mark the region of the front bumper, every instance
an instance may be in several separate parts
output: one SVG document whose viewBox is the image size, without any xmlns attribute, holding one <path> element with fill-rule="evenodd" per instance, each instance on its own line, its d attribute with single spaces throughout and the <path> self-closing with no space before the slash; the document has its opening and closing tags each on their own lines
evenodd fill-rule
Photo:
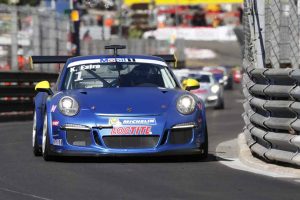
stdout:
<svg viewBox="0 0 300 200">
<path fill-rule="evenodd" d="M 158 115 L 135 115 L 131 114 L 125 115 L 108 115 L 93 113 L 88 110 L 81 110 L 76 117 L 67 117 L 63 116 L 59 113 L 48 113 L 50 151 L 55 155 L 62 156 L 96 156 L 135 155 L 153 155 L 192 154 L 201 152 L 201 147 L 205 140 L 205 117 L 203 108 L 197 107 L 195 112 L 190 115 L 179 115 L 176 110 L 166 113 Z"/>
<path fill-rule="evenodd" d="M 205 94 L 196 94 L 198 97 L 199 98 L 205 103 L 205 106 L 206 108 L 215 107 L 219 104 L 220 100 L 220 96 L 218 92 L 217 94 L 212 93 L 209 93 Z"/>
<path fill-rule="evenodd" d="M 109 152 L 89 151 L 68 150 L 59 150 L 59 151 L 53 146 L 51 146 L 51 155 L 55 156 L 59 156 L 80 157 L 113 157 L 111 156 L 120 157 L 128 157 L 135 156 L 133 157 L 139 156 L 143 156 L 141 157 L 148 156 L 161 156 L 190 155 L 196 155 L 204 153 L 204 150 L 200 148 L 190 149 L 169 150 L 161 151 L 150 152 L 148 153 L 141 151 L 142 152 L 130 153 L 113 153 Z"/>
<path fill-rule="evenodd" d="M 203 146 L 205 140 L 205 136 L 203 127 L 195 127 L 191 128 L 177 129 L 164 129 L 161 134 L 145 135 L 126 135 L 122 136 L 118 135 L 114 136 L 105 134 L 112 130 L 110 129 L 99 130 L 98 128 L 83 131 L 77 129 L 78 135 L 74 137 L 74 131 L 62 130 L 57 131 L 53 136 L 50 150 L 54 155 L 59 156 L 113 156 L 120 155 L 118 156 L 143 155 L 168 155 L 191 154 L 203 153 L 202 152 L 201 146 Z M 86 135 L 85 137 L 82 137 L 82 131 Z M 114 139 L 113 142 L 108 140 L 108 139 Z M 73 136 L 71 137 L 67 135 L 72 134 Z M 126 140 L 130 139 L 129 142 Z M 148 142 L 145 140 L 149 139 Z M 60 140 L 60 142 L 56 141 Z"/>
</svg>

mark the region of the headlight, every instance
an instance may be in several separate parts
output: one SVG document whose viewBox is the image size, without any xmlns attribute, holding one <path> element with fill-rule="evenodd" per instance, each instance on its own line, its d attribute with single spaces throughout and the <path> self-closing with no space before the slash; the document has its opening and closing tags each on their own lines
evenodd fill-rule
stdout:
<svg viewBox="0 0 300 200">
<path fill-rule="evenodd" d="M 195 109 L 196 102 L 195 102 L 194 98 L 190 95 L 182 95 L 182 96 L 178 98 L 177 103 L 177 110 L 182 114 L 187 115 L 192 113 Z"/>
<path fill-rule="evenodd" d="M 219 91 L 220 87 L 217 85 L 213 85 L 211 88 L 211 92 L 213 93 L 217 93 Z"/>
<path fill-rule="evenodd" d="M 59 109 L 62 114 L 69 116 L 73 116 L 77 114 L 79 110 L 79 106 L 76 100 L 71 97 L 67 96 L 63 97 L 59 102 Z"/>
</svg>

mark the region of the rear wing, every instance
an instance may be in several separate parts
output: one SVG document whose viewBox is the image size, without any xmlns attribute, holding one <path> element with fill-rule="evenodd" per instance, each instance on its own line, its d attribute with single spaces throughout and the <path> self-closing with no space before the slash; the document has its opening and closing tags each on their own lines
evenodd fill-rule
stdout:
<svg viewBox="0 0 300 200">
<path fill-rule="evenodd" d="M 177 59 L 175 55 L 176 54 L 167 54 L 163 55 L 154 55 L 154 56 L 162 58 L 164 60 L 166 61 L 164 62 L 170 63 L 174 63 L 174 68 L 177 68 Z"/>
<path fill-rule="evenodd" d="M 61 64 L 66 63 L 68 59 L 72 57 L 73 56 L 31 56 L 30 59 L 30 68 L 33 69 L 33 64 Z"/>
<path fill-rule="evenodd" d="M 66 63 L 68 59 L 74 57 L 72 56 L 31 56 L 30 59 L 30 68 L 33 69 L 33 65 L 36 64 L 61 64 Z M 175 55 L 167 54 L 163 55 L 154 55 L 154 56 L 162 58 L 165 62 L 170 63 L 174 63 L 174 68 L 178 67 L 177 66 L 177 59 Z"/>
</svg>

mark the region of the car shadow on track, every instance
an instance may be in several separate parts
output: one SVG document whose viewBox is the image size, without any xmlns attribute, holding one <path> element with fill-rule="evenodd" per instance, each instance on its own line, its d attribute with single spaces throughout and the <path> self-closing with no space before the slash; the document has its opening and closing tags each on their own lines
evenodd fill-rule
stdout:
<svg viewBox="0 0 300 200">
<path fill-rule="evenodd" d="M 208 157 L 205 159 L 200 159 L 199 157 L 191 156 L 133 156 L 124 156 L 96 157 L 59 157 L 55 159 L 55 162 L 74 163 L 170 163 L 191 162 L 206 162 L 227 161 L 232 161 L 230 160 L 224 159 L 213 154 L 208 154 Z"/>
</svg>

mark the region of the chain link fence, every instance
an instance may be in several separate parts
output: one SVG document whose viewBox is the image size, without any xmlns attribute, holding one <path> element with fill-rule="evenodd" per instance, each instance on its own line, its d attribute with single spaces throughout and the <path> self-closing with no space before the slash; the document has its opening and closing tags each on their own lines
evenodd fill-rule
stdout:
<svg viewBox="0 0 300 200">
<path fill-rule="evenodd" d="M 66 55 L 69 50 L 68 48 L 69 20 L 67 15 L 60 15 L 54 11 L 43 8 L 6 6 L 8 5 L 0 4 L 0 70 L 11 70 L 15 71 L 22 70 L 29 70 L 29 56 L 34 55 Z M 36 67 L 36 70 L 43 71 L 56 71 L 55 67 L 44 66 Z"/>
</svg>

